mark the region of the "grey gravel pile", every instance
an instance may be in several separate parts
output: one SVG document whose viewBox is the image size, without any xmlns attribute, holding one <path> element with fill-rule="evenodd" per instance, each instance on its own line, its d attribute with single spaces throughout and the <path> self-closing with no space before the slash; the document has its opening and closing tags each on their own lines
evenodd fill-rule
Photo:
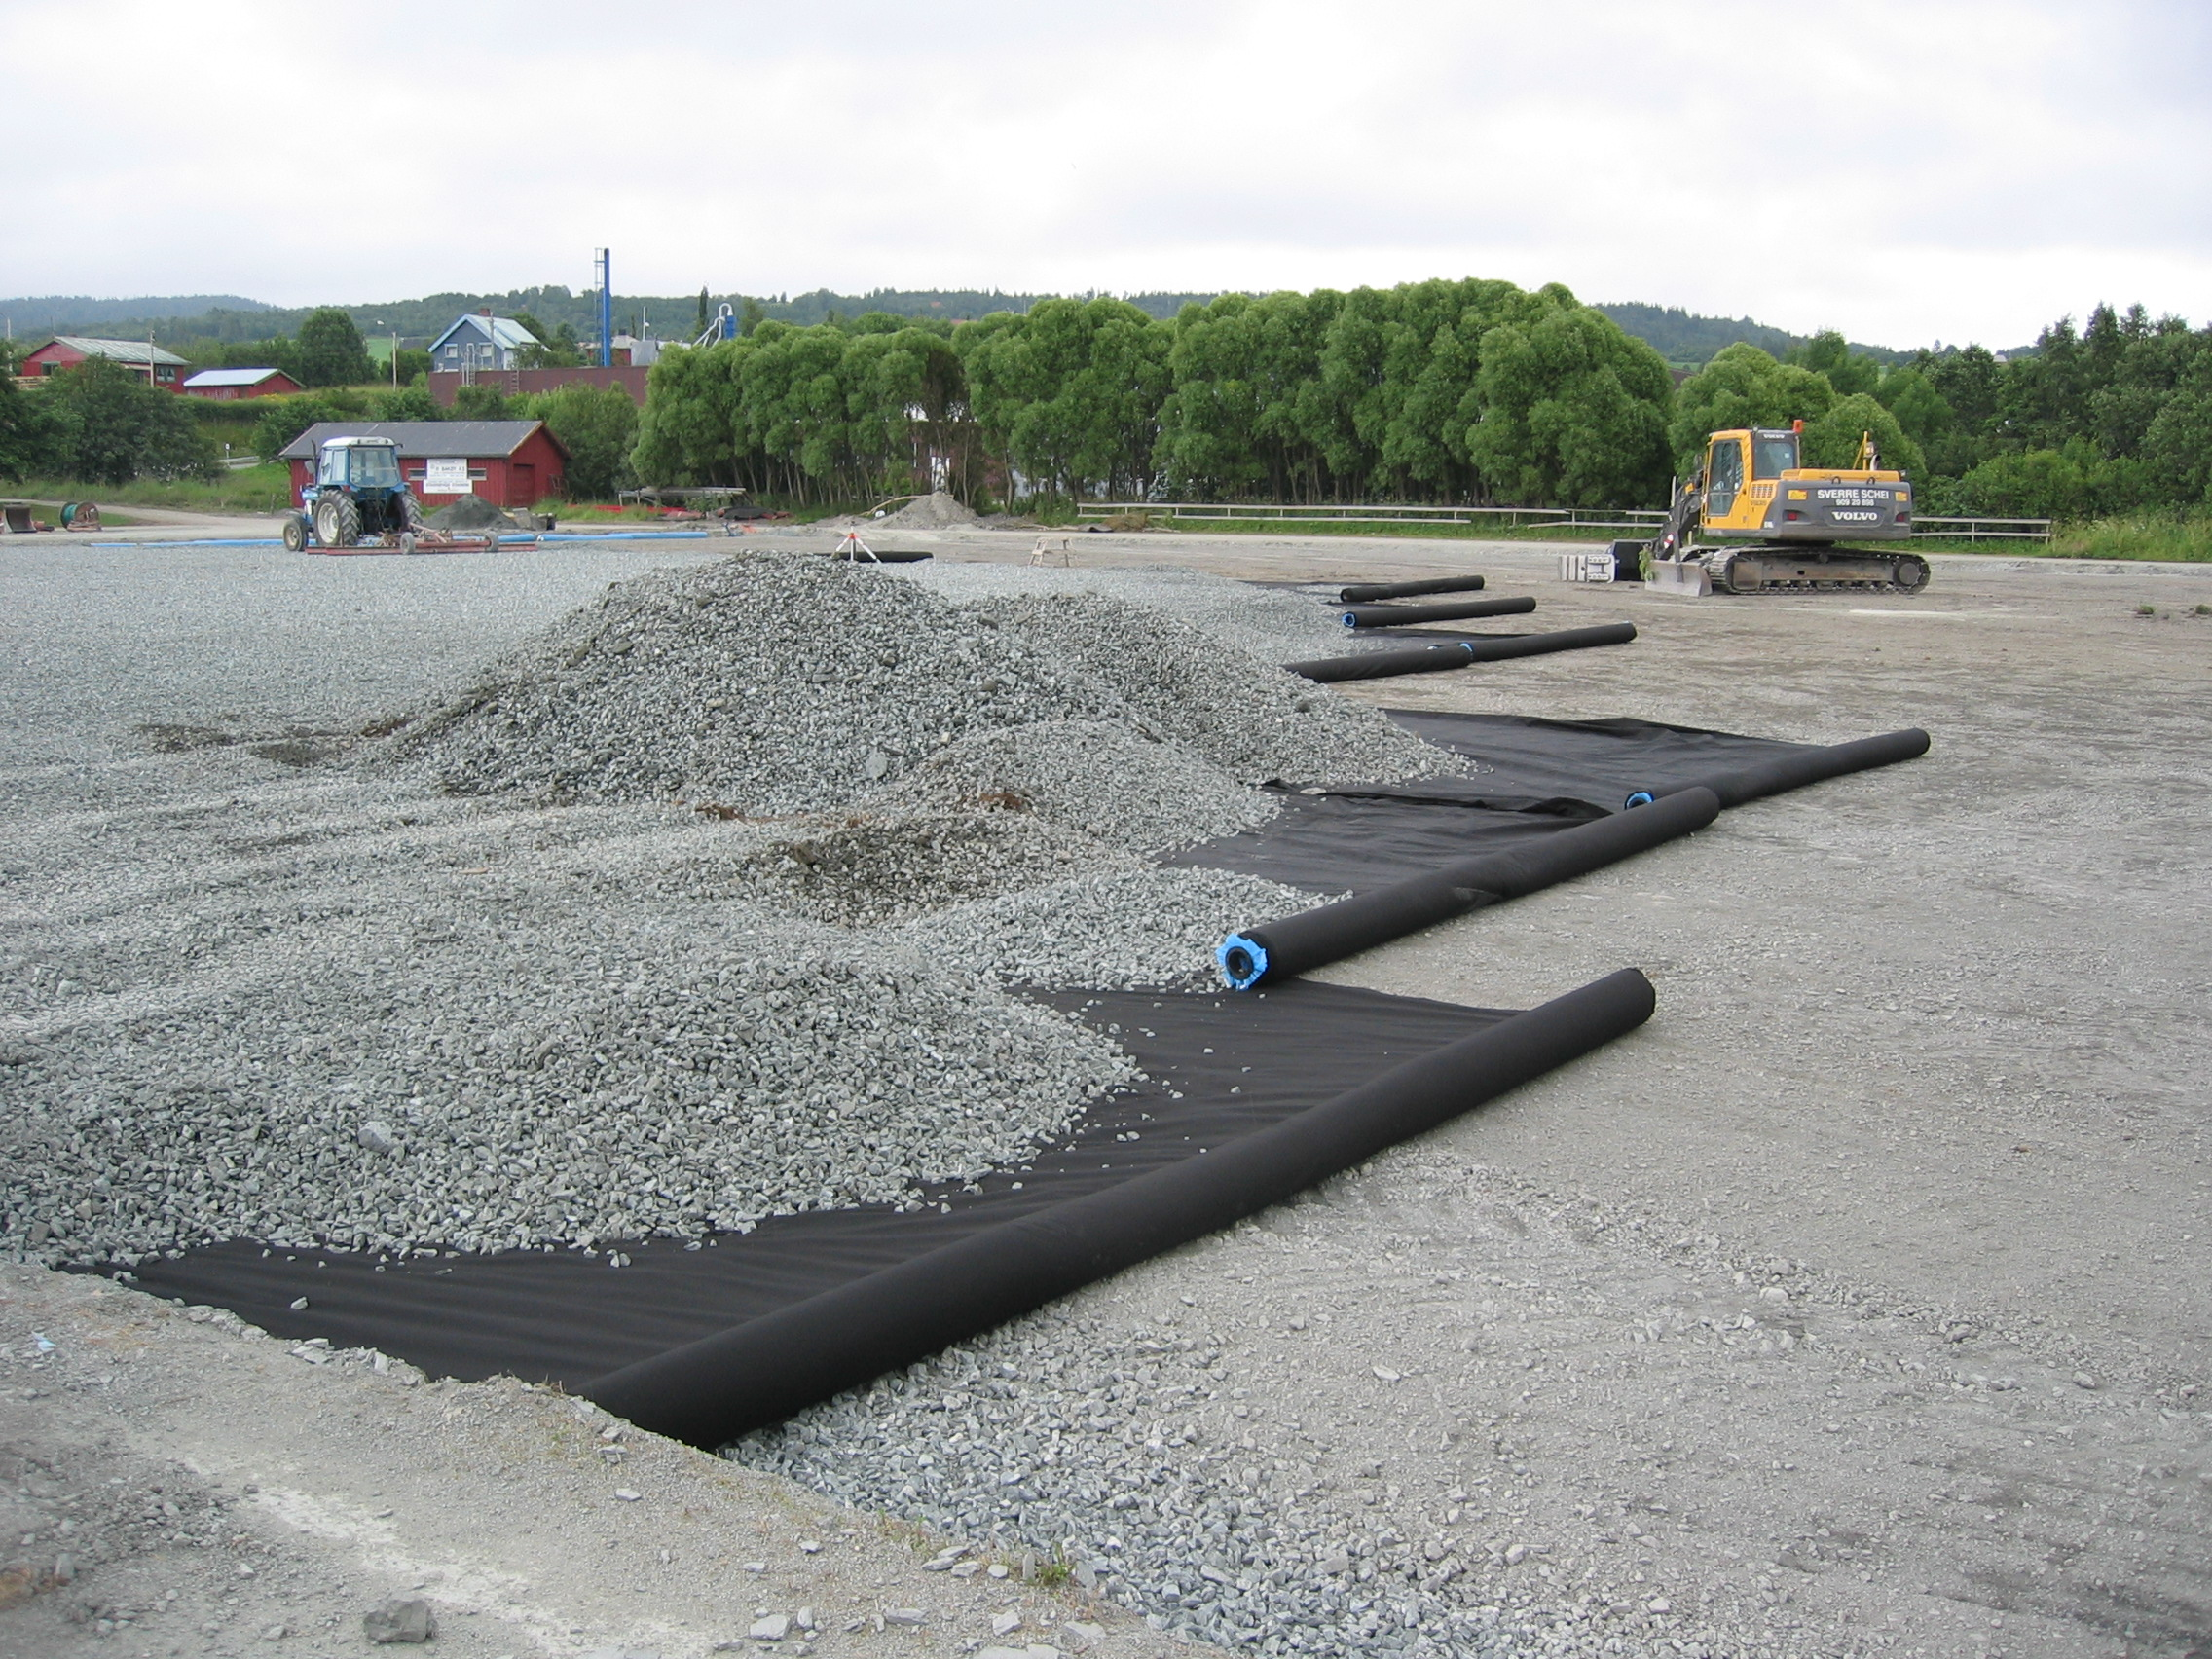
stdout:
<svg viewBox="0 0 2212 1659">
<path fill-rule="evenodd" d="M 975 525 L 978 516 L 949 493 L 940 491 L 908 502 L 894 512 L 888 513 L 878 522 L 885 526 L 906 529 L 938 529 Z"/>
<path fill-rule="evenodd" d="M 1137 731 L 1182 743 L 1243 784 L 1278 781 L 1325 785 L 1456 773 L 1463 768 L 1456 756 L 1402 730 L 1372 707 L 1335 695 L 1160 609 L 1093 592 L 1025 596 L 978 603 L 971 608 L 978 618 L 990 618 L 1112 694 L 1132 716 Z"/>
<path fill-rule="evenodd" d="M 480 687 L 403 728 L 394 746 L 452 793 L 477 794 L 515 792 L 577 800 L 692 799 L 752 813 L 799 812 L 852 804 L 960 735 L 1036 719 L 1105 715 L 1104 700 L 1002 630 L 976 626 L 944 603 L 878 571 L 795 555 L 761 552 L 683 571 L 655 572 L 620 585 L 493 667 Z"/>
<path fill-rule="evenodd" d="M 1110 988 L 1171 986 L 1215 977 L 1213 951 L 1225 934 L 1306 909 L 1317 902 L 1310 894 L 1260 878 L 1216 870 L 1145 868 L 1098 874 L 940 910 L 902 929 L 898 938 L 933 961 L 1012 983 Z"/>
<path fill-rule="evenodd" d="M 909 1200 L 918 1183 L 970 1176 L 1019 1158 L 1097 1094 L 1136 1077 L 1123 1053 L 1073 1022 L 853 937 L 727 908 L 659 921 L 628 919 L 626 906 L 578 905 L 550 925 L 477 918 L 443 925 L 365 910 L 299 931 L 288 962 L 232 995 L 138 1014 L 104 1001 L 0 1050 L 0 1135 L 12 1157 L 0 1245 L 54 1261 L 134 1254 L 235 1236 L 388 1248 L 429 1243 L 473 1250 L 706 1232 L 798 1208 Z M 410 945 L 393 951 L 395 924 L 418 928 Z"/>
<path fill-rule="evenodd" d="M 1068 569 L 939 561 L 903 569 L 904 577 L 958 603 L 1020 595 L 1095 594 L 1168 614 L 1211 639 L 1260 660 L 1273 663 L 1345 653 L 1363 643 L 1347 635 L 1340 620 L 1342 607 L 1325 603 L 1317 594 L 1260 586 L 1203 572 L 1164 566 L 1139 569 Z"/>
<path fill-rule="evenodd" d="M 1106 722 L 1187 747 L 1238 781 L 1346 782 L 1450 770 L 1453 757 L 1401 732 L 1377 712 L 1311 685 L 1159 612 L 1089 593 L 954 606 L 895 573 L 795 555 L 760 553 L 626 582 L 496 666 L 474 691 L 418 718 L 395 738 L 394 750 L 453 793 L 523 793 L 563 800 L 691 799 L 749 813 L 797 812 L 856 805 L 962 738 L 1049 720 Z"/>
<path fill-rule="evenodd" d="M 977 733 L 940 752 L 905 780 L 901 796 L 942 806 L 1015 803 L 1118 847 L 1140 853 L 1161 852 L 1257 828 L 1280 811 L 1277 797 L 1244 787 L 1198 753 L 1113 722 L 1045 721 L 1006 730 Z"/>
<path fill-rule="evenodd" d="M 1037 810 L 1020 794 L 1003 793 L 930 811 L 809 818 L 783 829 L 729 862 L 726 890 L 821 921 L 848 927 L 894 921 L 966 902 L 1060 881 L 1073 870 L 1137 866 L 1135 859 Z"/>
</svg>

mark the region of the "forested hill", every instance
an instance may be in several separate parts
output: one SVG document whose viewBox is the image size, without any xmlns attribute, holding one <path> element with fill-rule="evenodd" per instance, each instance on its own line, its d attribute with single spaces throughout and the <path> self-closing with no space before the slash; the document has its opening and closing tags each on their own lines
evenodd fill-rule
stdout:
<svg viewBox="0 0 2212 1659">
<path fill-rule="evenodd" d="M 125 324 L 124 334 L 144 333 L 142 324 L 150 320 L 165 324 L 179 317 L 197 318 L 217 309 L 254 313 L 266 317 L 277 310 L 261 302 L 236 295 L 153 296 L 114 299 L 53 295 L 0 300 L 0 314 L 18 339 L 32 334 L 79 333 L 91 328 Z"/>
<path fill-rule="evenodd" d="M 142 338 L 149 330 L 166 346 L 247 341 L 296 333 L 310 308 L 279 308 L 233 295 L 105 300 L 51 297 L 0 301 L 18 340 L 37 333 L 104 333 Z M 707 294 L 708 314 L 726 302 L 741 314 L 806 325 L 875 313 L 958 322 L 998 312 L 1027 312 L 1046 295 L 975 290 L 877 290 L 853 296 L 823 289 L 793 295 Z M 487 308 L 501 315 L 525 312 L 555 329 L 566 322 L 579 339 L 597 337 L 597 296 L 551 286 L 489 294 L 448 292 L 416 299 L 343 306 L 365 336 L 399 335 L 406 344 L 424 345 L 463 313 Z M 1779 356 L 1809 339 L 1747 318 L 1716 318 L 1648 304 L 1623 303 L 1596 306 L 1626 332 L 1648 343 L 1677 368 L 1700 367 L 1730 343 L 1747 342 Z M 686 340 L 698 331 L 701 295 L 643 296 L 616 293 L 617 329 Z M 1124 297 L 1155 318 L 1171 319 L 1185 303 L 1209 301 L 1212 293 L 1144 293 Z M 1905 361 L 1910 353 L 1855 343 L 1850 350 L 1886 364 Z"/>
<path fill-rule="evenodd" d="M 1717 318 L 1641 303 L 1606 303 L 1593 306 L 1632 336 L 1644 340 L 1672 364 L 1681 367 L 1701 367 L 1730 344 L 1751 344 L 1778 357 L 1809 343 L 1810 336 L 1797 336 L 1748 318 Z M 1888 364 L 1907 361 L 1912 353 L 1851 342 L 1849 351 Z"/>
<path fill-rule="evenodd" d="M 164 346 L 239 342 L 294 334 L 313 308 L 279 308 L 235 295 L 106 300 L 58 297 L 0 300 L 0 314 L 12 318 L 17 339 L 35 334 L 90 333 L 140 339 L 150 331 Z M 341 306 L 366 336 L 399 335 L 405 344 L 424 345 L 462 314 L 487 308 L 503 316 L 525 312 L 556 330 L 566 322 L 579 338 L 597 337 L 597 294 L 550 286 L 489 294 L 447 292 L 415 299 Z M 875 313 L 960 322 L 997 312 L 1028 312 L 1044 295 L 968 290 L 925 291 L 884 290 L 846 296 L 824 289 L 797 295 L 753 296 L 708 293 L 703 297 L 709 316 L 724 302 L 741 314 L 806 325 Z M 644 296 L 615 293 L 616 330 L 687 341 L 699 331 L 702 295 Z M 1158 293 L 1125 297 L 1153 316 L 1169 320 L 1186 302 L 1210 300 L 1212 293 Z"/>
</svg>

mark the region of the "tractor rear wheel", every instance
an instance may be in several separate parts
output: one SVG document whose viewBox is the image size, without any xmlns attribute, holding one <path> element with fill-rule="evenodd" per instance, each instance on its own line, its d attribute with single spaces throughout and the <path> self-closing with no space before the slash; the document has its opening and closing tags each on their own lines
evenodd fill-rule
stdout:
<svg viewBox="0 0 2212 1659">
<path fill-rule="evenodd" d="M 308 545 L 309 528 L 305 514 L 294 513 L 287 516 L 283 524 L 282 535 L 283 544 L 288 551 L 296 553 L 305 551 Z"/>
<path fill-rule="evenodd" d="M 410 491 L 402 490 L 395 498 L 394 509 L 397 522 L 394 527 L 403 532 L 412 533 L 421 530 L 424 522 L 419 500 Z"/>
<path fill-rule="evenodd" d="M 358 505 L 348 496 L 332 495 L 317 499 L 314 511 L 314 527 L 318 537 L 326 547 L 349 548 L 358 544 L 361 523 Z"/>
</svg>

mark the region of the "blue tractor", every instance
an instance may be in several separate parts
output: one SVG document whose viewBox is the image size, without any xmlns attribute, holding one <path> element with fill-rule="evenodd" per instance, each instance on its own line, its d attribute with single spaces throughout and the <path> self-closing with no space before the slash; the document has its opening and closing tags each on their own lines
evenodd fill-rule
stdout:
<svg viewBox="0 0 2212 1659">
<path fill-rule="evenodd" d="M 422 523 L 421 506 L 402 479 L 397 443 L 388 437 L 340 436 L 323 441 L 317 456 L 313 482 L 302 491 L 302 508 L 288 516 L 282 532 L 285 547 L 296 552 L 314 546 L 337 550 L 365 544 L 397 545 L 410 552 Z"/>
</svg>

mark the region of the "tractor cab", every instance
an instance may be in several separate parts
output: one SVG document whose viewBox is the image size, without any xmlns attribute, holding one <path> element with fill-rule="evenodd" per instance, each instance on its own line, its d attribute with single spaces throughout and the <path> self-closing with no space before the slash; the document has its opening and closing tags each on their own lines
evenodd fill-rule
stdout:
<svg viewBox="0 0 2212 1659">
<path fill-rule="evenodd" d="M 302 490 L 301 510 L 287 518 L 284 530 L 285 546 L 297 552 L 313 544 L 328 548 L 346 548 L 394 535 L 411 536 L 421 524 L 419 504 L 402 478 L 397 443 L 392 439 L 373 436 L 342 436 L 325 440 L 317 452 L 313 482 Z"/>
<path fill-rule="evenodd" d="M 321 488 L 396 491 L 402 487 L 396 443 L 390 439 L 367 437 L 330 439 L 322 446 L 317 464 L 316 487 Z"/>
</svg>

